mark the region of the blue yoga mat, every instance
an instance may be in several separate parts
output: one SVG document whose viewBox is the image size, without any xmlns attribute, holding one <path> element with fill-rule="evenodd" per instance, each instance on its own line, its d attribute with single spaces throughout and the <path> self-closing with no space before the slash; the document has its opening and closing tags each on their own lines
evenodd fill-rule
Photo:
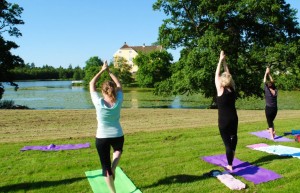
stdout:
<svg viewBox="0 0 300 193">
<path fill-rule="evenodd" d="M 299 135 L 300 134 L 300 130 L 296 130 L 292 129 L 291 132 L 284 132 L 284 135 Z"/>
<path fill-rule="evenodd" d="M 300 130 L 293 130 L 291 131 L 292 135 L 295 135 L 300 134 Z"/>
<path fill-rule="evenodd" d="M 267 146 L 254 148 L 253 149 L 265 152 L 282 156 L 290 156 L 295 157 L 299 159 L 300 159 L 300 148 L 291 147 L 287 146 L 279 145 L 269 145 L 271 146 Z"/>
</svg>

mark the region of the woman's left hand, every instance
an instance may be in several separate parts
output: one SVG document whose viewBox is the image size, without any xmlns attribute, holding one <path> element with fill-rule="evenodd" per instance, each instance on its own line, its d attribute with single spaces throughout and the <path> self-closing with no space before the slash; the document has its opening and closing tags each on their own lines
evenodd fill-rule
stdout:
<svg viewBox="0 0 300 193">
<path fill-rule="evenodd" d="M 225 54 L 223 50 L 220 52 L 220 59 L 221 61 L 225 60 L 226 55 Z"/>
</svg>

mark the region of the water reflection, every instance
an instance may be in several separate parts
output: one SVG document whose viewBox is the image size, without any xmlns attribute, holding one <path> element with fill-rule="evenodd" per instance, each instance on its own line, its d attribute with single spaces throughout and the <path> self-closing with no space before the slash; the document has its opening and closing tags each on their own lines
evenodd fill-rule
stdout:
<svg viewBox="0 0 300 193">
<path fill-rule="evenodd" d="M 172 108 L 180 108 L 181 107 L 181 103 L 180 98 L 179 96 L 176 96 L 172 102 L 170 106 Z"/>
<path fill-rule="evenodd" d="M 133 90 L 129 93 L 131 93 L 131 108 L 137 108 L 140 106 L 138 106 L 137 91 L 135 90 Z"/>
<path fill-rule="evenodd" d="M 26 81 L 22 82 L 17 82 L 19 85 L 19 90 L 15 92 L 13 88 L 5 84 L 5 92 L 3 96 L 3 100 L 13 100 L 18 105 L 24 105 L 36 109 L 92 109 L 94 108 L 88 91 L 83 88 L 84 87 L 73 86 L 71 81 Z M 150 89 L 124 89 L 124 97 L 123 108 L 206 108 L 210 102 L 199 95 L 187 96 L 175 96 L 166 97 L 153 95 L 152 90 Z"/>
</svg>

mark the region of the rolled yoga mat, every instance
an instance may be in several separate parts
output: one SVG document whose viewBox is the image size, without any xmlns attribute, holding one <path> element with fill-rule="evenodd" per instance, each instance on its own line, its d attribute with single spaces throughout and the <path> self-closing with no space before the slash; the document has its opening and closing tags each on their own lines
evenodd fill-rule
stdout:
<svg viewBox="0 0 300 193">
<path fill-rule="evenodd" d="M 47 146 L 24 146 L 20 151 L 34 150 L 45 151 L 54 151 L 67 150 L 71 150 L 84 148 L 88 148 L 90 147 L 90 143 L 87 143 L 83 144 L 71 144 L 59 145 L 51 144 Z"/>
<path fill-rule="evenodd" d="M 265 138 L 271 140 L 273 139 L 270 138 L 270 134 L 268 130 L 262 130 L 264 131 L 252 132 L 251 133 L 251 134 L 261 138 Z M 286 137 L 280 136 L 279 136 L 275 135 L 274 140 L 276 142 L 290 142 L 295 140 L 287 138 Z"/>
<path fill-rule="evenodd" d="M 243 177 L 245 180 L 253 182 L 254 184 L 258 184 L 280 178 L 282 177 L 278 174 L 270 170 L 265 169 L 257 166 L 252 165 L 248 162 L 244 162 L 236 158 L 234 158 L 233 163 L 233 171 L 230 173 L 236 175 Z M 226 155 L 224 154 L 220 154 L 222 155 L 206 156 L 202 157 L 203 160 L 209 163 L 219 166 L 224 167 L 228 165 L 227 162 Z"/>
<path fill-rule="evenodd" d="M 117 167 L 115 173 L 115 186 L 117 193 L 142 193 L 133 183 L 126 175 L 121 169 L 122 168 Z M 108 188 L 103 175 L 102 174 L 102 170 L 95 170 L 93 171 L 89 171 L 85 172 L 86 175 L 92 189 L 94 193 L 110 193 L 109 188 Z"/>
<path fill-rule="evenodd" d="M 225 185 L 232 190 L 239 190 L 244 189 L 246 188 L 246 184 L 245 184 L 239 180 L 235 178 L 229 173 L 227 171 L 223 172 L 222 172 L 218 170 L 212 170 L 209 175 L 215 177 Z"/>
<path fill-rule="evenodd" d="M 291 133 L 293 135 L 295 135 L 300 134 L 300 130 L 292 130 Z"/>
</svg>

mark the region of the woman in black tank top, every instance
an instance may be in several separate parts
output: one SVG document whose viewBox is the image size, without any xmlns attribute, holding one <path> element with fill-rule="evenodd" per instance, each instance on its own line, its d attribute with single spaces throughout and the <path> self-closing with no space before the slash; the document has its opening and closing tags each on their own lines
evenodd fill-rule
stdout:
<svg viewBox="0 0 300 193">
<path fill-rule="evenodd" d="M 215 76 L 215 84 L 217 91 L 218 116 L 218 121 L 219 131 L 226 149 L 226 155 L 228 164 L 225 168 L 231 171 L 233 170 L 232 163 L 234 158 L 238 137 L 237 138 L 238 119 L 237 112 L 235 106 L 236 96 L 234 82 L 230 73 L 227 65 L 225 59 L 225 55 L 223 51 L 221 51 L 219 61 L 216 69 Z M 223 64 L 224 72 L 220 75 L 221 67 L 222 62 Z"/>
<path fill-rule="evenodd" d="M 265 112 L 266 117 L 268 125 L 268 129 L 270 134 L 271 139 L 275 140 L 274 139 L 275 135 L 274 120 L 277 114 L 278 109 L 277 106 L 277 102 L 278 90 L 277 90 L 273 79 L 270 73 L 270 69 L 268 66 L 265 73 L 263 83 L 264 81 L 265 100 L 266 101 Z M 267 83 L 267 76 L 269 77 L 269 81 Z"/>
</svg>

